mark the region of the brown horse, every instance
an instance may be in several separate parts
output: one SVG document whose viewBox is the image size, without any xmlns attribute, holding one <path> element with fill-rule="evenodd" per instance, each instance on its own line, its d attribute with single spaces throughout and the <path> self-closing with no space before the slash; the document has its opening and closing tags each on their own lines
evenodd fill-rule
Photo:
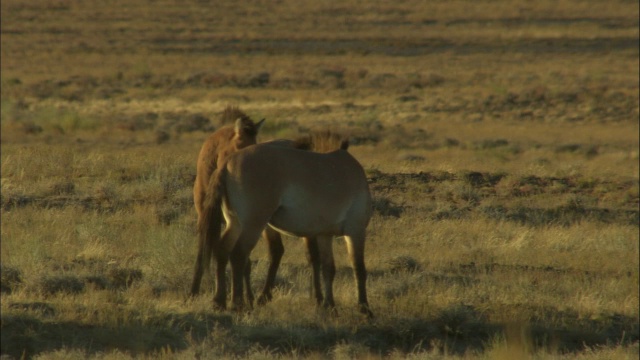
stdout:
<svg viewBox="0 0 640 360">
<path fill-rule="evenodd" d="M 282 233 L 300 237 L 317 238 L 318 255 L 321 262 L 325 297 L 322 305 L 331 308 L 335 306 L 332 289 L 335 273 L 332 246 L 334 236 L 344 236 L 356 279 L 358 300 L 360 311 L 372 317 L 366 295 L 366 270 L 364 260 L 365 231 L 372 213 L 370 192 L 364 170 L 357 160 L 343 149 L 327 153 L 316 153 L 293 148 L 288 141 L 278 141 L 249 146 L 231 154 L 212 176 L 207 190 L 207 198 L 199 227 L 200 244 L 203 264 L 207 267 L 212 254 L 216 259 L 216 287 L 214 303 L 221 308 L 226 308 L 226 264 L 230 259 L 232 270 L 232 301 L 234 308 L 241 308 L 243 304 L 243 283 L 250 254 L 266 225 Z M 223 215 L 227 225 L 221 238 L 220 233 Z"/>
<path fill-rule="evenodd" d="M 194 187 L 194 200 L 195 206 L 198 216 L 198 223 L 200 223 L 202 210 L 206 194 L 206 188 L 209 182 L 211 175 L 217 167 L 218 163 L 230 154 L 240 149 L 256 143 L 257 134 L 263 123 L 264 119 L 256 123 L 238 108 L 229 106 L 224 111 L 222 117 L 222 123 L 231 122 L 231 124 L 222 127 L 210 135 L 203 144 L 198 157 L 196 177 Z"/>
<path fill-rule="evenodd" d="M 234 121 L 233 125 L 226 125 L 216 131 L 207 138 L 204 143 L 198 156 L 196 177 L 194 187 L 194 203 L 198 218 L 198 224 L 202 223 L 202 214 L 207 192 L 207 186 L 213 173 L 219 164 L 230 154 L 240 149 L 256 143 L 257 134 L 264 121 L 264 119 L 256 123 L 237 107 L 228 106 L 224 111 L 222 117 L 222 123 Z M 202 262 L 202 246 L 199 246 L 199 252 L 196 259 L 195 271 L 191 289 L 191 295 L 194 296 L 198 294 L 204 269 Z M 282 240 L 273 238 L 274 246 L 277 250 L 277 242 Z M 247 283 L 251 279 L 247 275 Z M 276 266 L 276 271 L 279 264 L 279 260 Z"/>
</svg>

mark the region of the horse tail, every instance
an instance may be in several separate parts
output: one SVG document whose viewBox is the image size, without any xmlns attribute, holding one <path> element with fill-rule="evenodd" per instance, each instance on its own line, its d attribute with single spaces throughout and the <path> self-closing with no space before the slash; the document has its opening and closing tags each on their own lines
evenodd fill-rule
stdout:
<svg viewBox="0 0 640 360">
<path fill-rule="evenodd" d="M 211 258 L 214 254 L 214 250 L 219 243 L 221 238 L 222 208 L 222 198 L 225 192 L 225 186 L 224 181 L 227 171 L 226 166 L 222 166 L 213 173 L 210 180 L 202 214 L 202 220 L 198 225 L 198 230 L 201 248 L 202 264 L 204 269 L 210 269 Z"/>
</svg>

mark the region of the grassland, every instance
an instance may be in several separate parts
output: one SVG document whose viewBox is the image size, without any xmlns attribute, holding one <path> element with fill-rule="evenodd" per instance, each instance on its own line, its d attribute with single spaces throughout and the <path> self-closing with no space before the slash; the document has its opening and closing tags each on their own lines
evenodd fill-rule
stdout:
<svg viewBox="0 0 640 360">
<path fill-rule="evenodd" d="M 639 352 L 639 41 L 638 3 L 629 1 L 468 1 L 341 2 L 295 1 L 262 2 L 204 1 L 9 1 L 1 2 L 1 354 L 8 358 L 77 359 L 179 358 L 323 359 L 327 358 L 636 359 Z M 369 297 L 376 318 L 369 322 L 357 313 L 352 275 L 341 239 L 336 239 L 338 317 L 318 311 L 309 295 L 310 275 L 301 241 L 287 238 L 274 301 L 245 314 L 212 310 L 212 283 L 206 278 L 202 297 L 186 299 L 196 248 L 192 191 L 197 153 L 205 137 L 219 125 L 219 115 L 228 104 L 239 106 L 255 119 L 268 118 L 259 140 L 296 136 L 317 128 L 330 128 L 351 134 L 351 151 L 365 166 L 375 201 L 375 213 L 368 230 L 367 255 Z M 263 283 L 267 265 L 266 246 L 261 242 L 253 253 L 255 289 Z"/>
</svg>

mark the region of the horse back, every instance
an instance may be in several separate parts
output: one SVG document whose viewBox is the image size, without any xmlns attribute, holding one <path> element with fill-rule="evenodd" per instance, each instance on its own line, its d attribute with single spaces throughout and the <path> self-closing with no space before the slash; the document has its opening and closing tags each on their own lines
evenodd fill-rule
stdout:
<svg viewBox="0 0 640 360">
<path fill-rule="evenodd" d="M 338 150 L 327 153 L 316 153 L 292 148 L 289 142 L 271 142 L 254 145 L 232 154 L 229 158 L 229 169 L 232 174 L 243 174 L 242 181 L 253 182 L 251 181 L 268 182 L 276 188 L 284 187 L 290 184 L 307 187 L 332 188 L 337 184 L 343 185 L 345 192 L 349 190 L 368 189 L 366 177 L 364 170 L 358 161 L 348 152 L 344 150 Z"/>
</svg>

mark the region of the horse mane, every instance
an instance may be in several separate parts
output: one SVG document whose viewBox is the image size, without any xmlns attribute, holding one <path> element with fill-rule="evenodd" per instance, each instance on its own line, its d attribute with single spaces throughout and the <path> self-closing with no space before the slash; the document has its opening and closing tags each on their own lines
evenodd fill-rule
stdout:
<svg viewBox="0 0 640 360">
<path fill-rule="evenodd" d="M 293 146 L 298 149 L 322 153 L 326 153 L 340 149 L 343 150 L 347 150 L 349 146 L 349 141 L 347 136 L 330 130 L 323 130 L 319 131 L 314 131 L 309 134 L 300 137 L 294 140 Z"/>
</svg>

